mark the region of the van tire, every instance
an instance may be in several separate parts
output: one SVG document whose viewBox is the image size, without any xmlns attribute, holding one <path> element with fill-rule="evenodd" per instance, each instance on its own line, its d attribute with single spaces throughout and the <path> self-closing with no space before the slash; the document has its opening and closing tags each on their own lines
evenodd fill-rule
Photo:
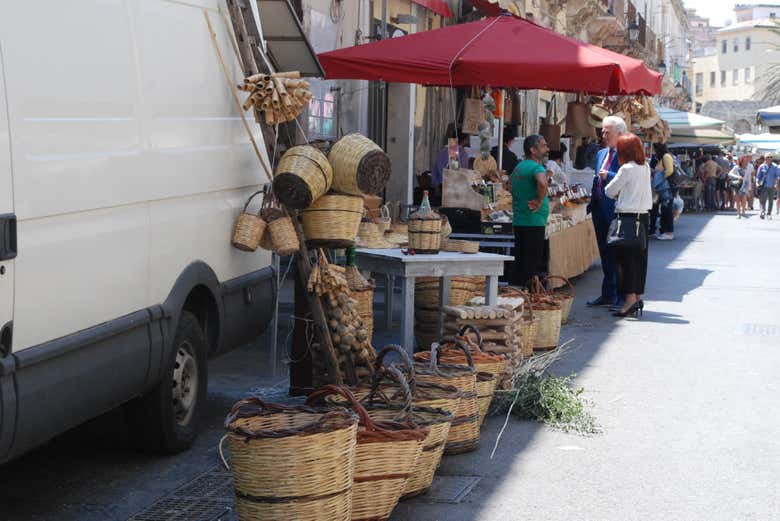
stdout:
<svg viewBox="0 0 780 521">
<path fill-rule="evenodd" d="M 141 450 L 168 453 L 177 453 L 187 449 L 191 446 L 197 435 L 201 413 L 206 402 L 208 377 L 207 364 L 208 343 L 202 329 L 195 316 L 191 312 L 182 311 L 174 337 L 173 347 L 167 356 L 162 375 L 162 379 L 152 391 L 130 404 L 130 418 L 133 431 L 132 435 Z"/>
</svg>

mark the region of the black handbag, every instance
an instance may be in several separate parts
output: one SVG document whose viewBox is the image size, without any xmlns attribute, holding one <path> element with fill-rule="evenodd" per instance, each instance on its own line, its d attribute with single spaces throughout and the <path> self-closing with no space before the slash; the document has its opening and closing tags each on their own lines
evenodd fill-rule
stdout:
<svg viewBox="0 0 780 521">
<path fill-rule="evenodd" d="M 646 236 L 646 230 L 641 224 L 640 217 L 635 214 L 618 214 L 610 224 L 607 237 L 607 244 L 614 247 L 627 248 L 645 248 L 647 239 Z"/>
</svg>

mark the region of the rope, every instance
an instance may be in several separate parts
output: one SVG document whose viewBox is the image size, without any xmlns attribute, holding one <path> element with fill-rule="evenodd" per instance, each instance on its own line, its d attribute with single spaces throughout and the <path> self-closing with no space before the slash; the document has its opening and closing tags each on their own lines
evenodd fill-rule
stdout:
<svg viewBox="0 0 780 521">
<path fill-rule="evenodd" d="M 497 23 L 500 17 L 496 17 L 491 22 L 464 45 L 453 57 L 448 67 L 449 83 L 453 100 L 453 119 L 456 135 L 456 139 L 459 139 L 457 127 L 457 97 L 454 92 L 453 69 L 455 62 L 466 49 L 468 47 L 484 33 L 490 29 L 493 25 Z"/>
</svg>

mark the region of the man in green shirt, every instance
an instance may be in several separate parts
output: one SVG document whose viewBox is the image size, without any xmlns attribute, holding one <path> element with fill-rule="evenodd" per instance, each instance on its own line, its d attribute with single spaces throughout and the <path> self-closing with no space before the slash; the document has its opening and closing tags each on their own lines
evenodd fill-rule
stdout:
<svg viewBox="0 0 780 521">
<path fill-rule="evenodd" d="M 543 161 L 549 149 L 544 137 L 536 134 L 524 138 L 524 149 L 525 159 L 518 164 L 512 174 L 513 222 L 515 241 L 515 285 L 526 286 L 534 276 L 546 271 L 545 260 L 545 230 L 549 212 L 549 203 L 547 195 L 547 176 Z"/>
</svg>

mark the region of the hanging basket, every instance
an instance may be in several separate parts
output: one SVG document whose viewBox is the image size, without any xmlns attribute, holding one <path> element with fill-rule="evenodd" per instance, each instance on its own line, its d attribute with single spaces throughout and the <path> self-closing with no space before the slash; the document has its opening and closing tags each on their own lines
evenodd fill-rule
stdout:
<svg viewBox="0 0 780 521">
<path fill-rule="evenodd" d="M 370 413 L 371 409 L 391 410 L 393 414 L 405 415 L 410 409 L 408 404 L 398 407 L 386 404 L 373 405 L 369 404 L 365 406 L 358 401 L 348 388 L 341 386 L 328 385 L 308 397 L 307 404 L 313 403 L 330 395 L 339 395 L 346 399 L 347 404 L 358 413 L 360 420 L 360 428 L 357 434 L 357 438 L 351 520 L 383 520 L 388 518 L 399 499 L 418 461 L 423 443 L 431 431 L 426 427 L 421 427 L 410 421 L 379 421 L 372 419 Z"/>
<path fill-rule="evenodd" d="M 574 288 L 570 281 L 567 278 L 559 276 L 549 276 L 544 279 L 545 284 L 546 283 L 551 280 L 559 280 L 565 283 L 565 286 L 568 286 L 568 293 L 563 290 L 556 290 L 551 292 L 551 295 L 561 303 L 562 311 L 562 324 L 566 324 L 569 319 L 575 296 Z"/>
<path fill-rule="evenodd" d="M 450 337 L 442 339 L 439 343 L 432 343 L 429 362 L 416 361 L 414 367 L 417 381 L 427 383 L 436 383 L 442 385 L 451 385 L 461 390 L 463 394 L 457 410 L 445 449 L 445 454 L 456 454 L 472 451 L 477 448 L 479 440 L 479 420 L 476 387 L 476 373 L 467 346 L 461 341 Z M 467 365 L 440 364 L 438 353 L 441 344 L 455 344 L 466 353 Z"/>
<path fill-rule="evenodd" d="M 250 252 L 254 252 L 257 248 L 264 233 L 266 228 L 266 223 L 259 215 L 247 212 L 248 207 L 254 197 L 262 193 L 262 190 L 253 193 L 247 200 L 235 223 L 231 242 L 234 247 L 240 250 Z"/>
<path fill-rule="evenodd" d="M 293 519 L 315 521 L 350 520 L 358 417 L 345 409 L 301 407 L 288 407 L 264 402 L 256 398 L 248 398 L 235 404 L 225 422 L 230 453 L 238 516 L 243 521 L 263 521 L 271 519 Z"/>
<path fill-rule="evenodd" d="M 333 168 L 333 180 L 332 189 L 337 192 L 355 195 L 375 195 L 380 193 L 387 183 L 391 174 L 391 163 L 388 155 L 375 143 L 366 137 L 358 133 L 353 133 L 345 136 L 335 143 L 329 152 L 328 159 Z"/>
<path fill-rule="evenodd" d="M 363 213 L 363 198 L 355 196 L 329 193 L 317 199 L 309 208 L 301 211 L 302 225 L 307 244 L 311 247 L 347 248 L 354 245 Z"/>
<path fill-rule="evenodd" d="M 271 242 L 272 250 L 280 256 L 285 256 L 294 254 L 299 251 L 300 246 L 294 226 L 290 217 L 285 215 L 269 223 L 268 228 Z"/>
<path fill-rule="evenodd" d="M 498 379 L 496 375 L 491 373 L 479 372 L 477 375 L 476 388 L 477 386 L 477 395 L 479 414 L 479 421 L 480 429 L 489 411 L 494 394 L 497 385 Z"/>
<path fill-rule="evenodd" d="M 281 202 L 289 208 L 298 209 L 305 209 L 330 189 L 333 181 L 333 173 L 332 168 L 326 156 L 316 148 L 308 145 L 291 147 L 281 158 L 276 169 L 273 185 L 274 192 Z"/>
</svg>

